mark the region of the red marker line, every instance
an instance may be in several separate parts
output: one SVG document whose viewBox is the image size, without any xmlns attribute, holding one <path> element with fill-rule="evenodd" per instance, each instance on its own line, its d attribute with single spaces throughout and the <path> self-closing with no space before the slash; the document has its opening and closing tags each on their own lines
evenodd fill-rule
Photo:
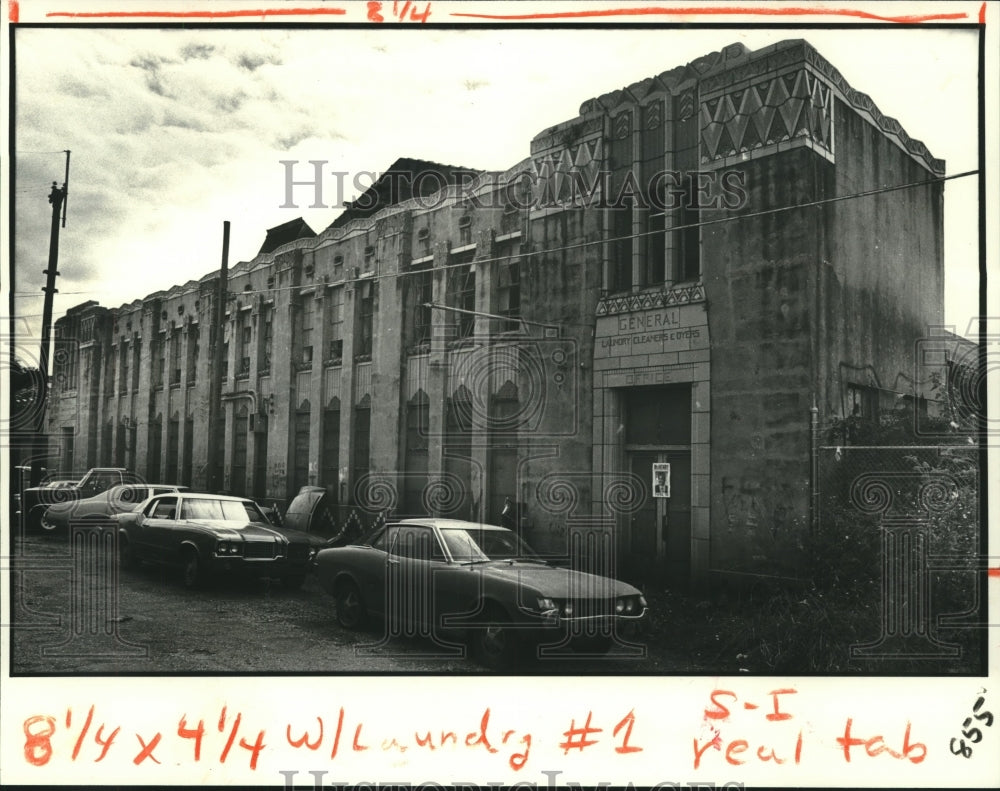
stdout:
<svg viewBox="0 0 1000 791">
<path fill-rule="evenodd" d="M 8 12 L 9 23 L 16 24 L 19 20 L 19 5 L 18 0 L 10 0 Z"/>
<path fill-rule="evenodd" d="M 499 20 L 532 20 L 632 16 L 667 15 L 690 15 L 694 16 L 713 15 L 784 16 L 842 16 L 889 22 L 906 23 L 964 19 L 969 16 L 965 13 L 935 14 L 903 16 L 884 16 L 853 9 L 781 8 L 759 8 L 714 6 L 702 6 L 694 8 L 668 8 L 660 7 L 607 9 L 603 10 L 525 14 L 491 14 L 451 13 L 451 17 L 457 17 Z M 980 11 L 980 19 L 984 17 L 984 11 Z"/>
<path fill-rule="evenodd" d="M 1000 578 L 1000 567 L 991 567 L 987 569 L 987 573 L 989 577 Z"/>
<path fill-rule="evenodd" d="M 155 17 L 178 18 L 220 18 L 313 15 L 345 15 L 347 10 L 339 8 L 299 8 L 283 9 L 266 9 L 215 11 L 194 11 L 180 12 L 158 11 L 110 12 L 55 12 L 47 13 L 46 17 L 97 18 L 134 18 Z"/>
</svg>

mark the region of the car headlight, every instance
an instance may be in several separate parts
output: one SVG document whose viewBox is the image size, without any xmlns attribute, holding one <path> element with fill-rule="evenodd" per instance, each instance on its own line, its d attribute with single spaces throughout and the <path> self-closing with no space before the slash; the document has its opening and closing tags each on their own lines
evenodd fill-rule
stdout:
<svg viewBox="0 0 1000 791">
<path fill-rule="evenodd" d="M 539 611 L 544 612 L 551 611 L 556 609 L 556 604 L 553 599 L 545 597 L 545 598 L 537 598 L 537 607 Z"/>
<path fill-rule="evenodd" d="M 631 596 L 618 598 L 615 602 L 615 613 L 619 615 L 634 615 L 639 613 L 645 608 L 646 604 L 645 599 L 641 596 Z"/>
<path fill-rule="evenodd" d="M 571 617 L 573 614 L 573 606 L 571 601 L 567 601 L 562 603 L 562 615 L 565 617 Z"/>
</svg>

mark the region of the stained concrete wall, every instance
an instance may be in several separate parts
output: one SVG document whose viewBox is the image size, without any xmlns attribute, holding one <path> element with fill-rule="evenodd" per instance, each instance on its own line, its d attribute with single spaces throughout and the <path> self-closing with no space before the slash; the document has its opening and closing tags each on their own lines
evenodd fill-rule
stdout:
<svg viewBox="0 0 1000 791">
<path fill-rule="evenodd" d="M 823 234 L 821 214 L 813 209 L 799 209 L 707 226 L 702 233 L 702 261 L 712 340 L 712 397 L 711 568 L 715 570 L 794 574 L 799 547 L 808 528 L 810 435 L 810 410 L 814 388 L 813 335 L 815 328 L 813 301 L 815 274 L 820 260 L 817 245 Z M 818 196 L 818 179 L 830 163 L 805 147 L 749 162 L 742 167 L 748 199 L 743 213 L 757 213 L 813 201 Z M 734 214 L 704 211 L 703 220 Z"/>
<path fill-rule="evenodd" d="M 713 343 L 712 372 L 712 570 L 756 574 L 797 575 L 801 546 L 808 537 L 811 445 L 811 408 L 815 402 L 821 426 L 842 415 L 847 383 L 874 385 L 912 396 L 913 348 L 930 323 L 940 322 L 943 297 L 940 186 L 928 186 L 774 213 L 704 228 L 702 253 Z M 745 212 L 756 213 L 931 178 L 929 170 L 842 102 L 835 115 L 836 164 L 806 146 L 732 167 L 744 174 L 748 200 Z M 709 212 L 705 220 L 725 214 Z"/>
<path fill-rule="evenodd" d="M 930 383 L 911 381 L 923 378 L 917 363 L 915 342 L 927 334 L 928 325 L 943 322 L 943 183 L 939 182 L 836 203 L 823 210 L 825 230 L 822 240 L 823 277 L 820 297 L 825 325 L 819 347 L 825 390 L 820 401 L 822 420 L 844 413 L 845 386 L 850 383 L 876 386 L 902 395 L 928 391 Z M 837 166 L 824 174 L 824 188 L 833 194 L 845 195 L 928 181 L 935 176 L 856 112 L 840 103 L 836 117 L 838 148 Z"/>
</svg>

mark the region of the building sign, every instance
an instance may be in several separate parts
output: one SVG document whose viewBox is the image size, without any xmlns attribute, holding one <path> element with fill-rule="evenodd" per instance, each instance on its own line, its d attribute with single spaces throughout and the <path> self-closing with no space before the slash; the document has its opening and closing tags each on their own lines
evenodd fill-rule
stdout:
<svg viewBox="0 0 1000 791">
<path fill-rule="evenodd" d="M 655 462 L 652 467 L 653 485 L 653 498 L 670 498 L 670 463 L 660 462 Z"/>
<path fill-rule="evenodd" d="M 675 328 L 679 327 L 680 313 L 678 308 L 655 311 L 620 315 L 615 317 L 619 334 L 641 331 L 651 332 L 669 328 Z"/>
<path fill-rule="evenodd" d="M 639 311 L 598 318 L 595 335 L 595 357 L 625 357 L 637 355 L 648 355 L 708 348 L 707 320 L 703 304 L 653 310 Z"/>
</svg>

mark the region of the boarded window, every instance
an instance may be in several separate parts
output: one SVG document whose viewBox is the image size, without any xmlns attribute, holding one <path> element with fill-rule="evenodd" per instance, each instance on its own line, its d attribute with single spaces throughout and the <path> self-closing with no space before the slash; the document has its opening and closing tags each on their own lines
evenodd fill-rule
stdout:
<svg viewBox="0 0 1000 791">
<path fill-rule="evenodd" d="M 313 357 L 314 306 L 314 298 L 309 294 L 303 296 L 299 312 L 300 318 L 299 349 L 298 359 L 304 367 L 311 365 Z"/>
<path fill-rule="evenodd" d="M 468 252 L 452 257 L 451 264 L 458 263 L 449 273 L 449 306 L 458 309 L 452 313 L 452 321 L 455 327 L 455 337 L 460 338 L 472 337 L 475 328 L 476 292 L 476 276 L 475 267 L 469 262 L 474 254 L 473 250 Z"/>
<path fill-rule="evenodd" d="M 262 311 L 261 319 L 263 328 L 262 335 L 260 365 L 260 373 L 269 373 L 271 367 L 273 340 L 273 318 L 274 310 L 272 306 L 265 306 Z"/>
<path fill-rule="evenodd" d="M 309 485 L 308 476 L 310 444 L 311 407 L 308 401 L 304 401 L 299 407 L 295 414 L 294 425 L 294 445 L 293 496 L 302 486 Z"/>
<path fill-rule="evenodd" d="M 166 482 L 173 483 L 177 483 L 178 475 L 179 437 L 179 419 L 172 419 L 168 421 L 167 434 L 166 471 L 165 469 Z"/>
<path fill-rule="evenodd" d="M 448 400 L 446 408 L 446 422 L 443 452 L 444 458 L 446 496 L 442 498 L 442 505 L 439 516 L 467 519 L 471 517 L 471 480 L 472 402 L 468 392 L 460 392 Z"/>
<path fill-rule="evenodd" d="M 343 357 L 343 300 L 344 294 L 343 287 L 335 287 L 329 293 L 328 317 L 329 333 L 329 343 L 326 362 L 330 364 L 341 364 Z"/>
<path fill-rule="evenodd" d="M 433 300 L 433 272 L 428 268 L 411 275 L 408 281 L 411 295 L 412 332 L 412 344 L 422 351 L 422 347 L 431 341 L 432 311 L 430 305 Z"/>
<path fill-rule="evenodd" d="M 197 326 L 192 326 L 188 332 L 187 359 L 187 386 L 193 386 L 197 381 L 197 367 L 200 350 L 199 339 L 199 330 Z"/>
<path fill-rule="evenodd" d="M 332 497 L 334 502 L 339 502 L 339 470 L 340 448 L 340 419 L 341 415 L 338 401 L 334 400 L 336 406 L 326 409 L 323 416 L 322 453 L 322 477 L 319 483 L 325 487 Z"/>
<path fill-rule="evenodd" d="M 370 447 L 371 413 L 370 404 L 366 398 L 354 409 L 353 436 L 353 446 L 352 483 L 356 492 L 370 471 Z"/>
<path fill-rule="evenodd" d="M 162 421 L 158 419 L 150 422 L 149 427 L 147 465 L 147 473 L 149 481 L 158 483 L 161 479 L 162 426 Z"/>
<path fill-rule="evenodd" d="M 245 405 L 241 406 L 234 416 L 233 423 L 233 444 L 230 489 L 231 494 L 238 496 L 246 496 L 248 428 L 248 411 Z"/>
<path fill-rule="evenodd" d="M 181 380 L 181 357 L 182 337 L 180 329 L 176 329 L 171 332 L 170 341 L 171 348 L 170 353 L 170 386 L 179 385 Z"/>
<path fill-rule="evenodd" d="M 373 336 L 375 305 L 377 293 L 377 287 L 371 280 L 361 282 L 358 286 L 358 331 L 356 343 L 355 359 L 359 361 L 371 360 L 373 351 Z"/>
<path fill-rule="evenodd" d="M 407 405 L 405 464 L 405 471 L 403 483 L 403 507 L 409 515 L 426 515 L 423 501 L 423 493 L 428 481 L 428 455 L 429 405 L 427 396 L 420 390 Z"/>
<path fill-rule="evenodd" d="M 497 312 L 501 315 L 514 319 L 521 317 L 521 262 L 519 257 L 514 257 L 499 264 L 497 276 Z M 519 327 L 519 321 L 507 321 L 502 324 L 500 331 L 516 331 Z"/>
</svg>

